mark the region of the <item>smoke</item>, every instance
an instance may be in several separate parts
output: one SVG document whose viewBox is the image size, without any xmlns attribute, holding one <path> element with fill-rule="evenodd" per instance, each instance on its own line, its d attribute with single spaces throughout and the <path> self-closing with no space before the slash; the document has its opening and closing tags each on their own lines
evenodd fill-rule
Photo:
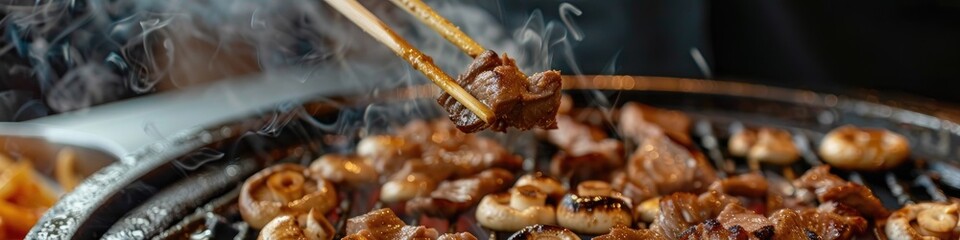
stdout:
<svg viewBox="0 0 960 240">
<path fill-rule="evenodd" d="M 171 90 L 240 75 L 299 67 L 335 64 L 345 71 L 382 71 L 386 74 L 399 75 L 397 71 L 402 66 L 389 51 L 380 51 L 379 45 L 320 1 L 310 0 L 272 1 L 194 0 L 147 1 L 134 0 L 122 1 L 99 0 L 7 1 L 1 4 L 3 38 L 0 42 L 0 60 L 6 72 L 0 72 L 0 93 L 23 98 L 21 92 L 30 92 L 29 100 L 39 100 L 53 112 L 71 111 L 102 103 L 163 90 Z M 404 13 L 381 1 L 370 1 L 367 5 L 385 19 L 394 19 Z M 5 114 L 18 111 L 27 101 L 4 101 L 12 110 L 3 109 Z M 405 35 L 412 24 L 397 26 Z"/>
<path fill-rule="evenodd" d="M 236 76 L 297 68 L 313 69 L 317 66 L 333 67 L 348 78 L 340 80 L 357 84 L 371 90 L 362 97 L 378 98 L 385 90 L 428 83 L 424 77 L 322 1 L 314 0 L 293 0 L 280 2 L 265 0 L 238 1 L 232 0 L 174 0 L 158 1 L 136 0 L 119 1 L 109 0 L 10 1 L 0 5 L 4 37 L 0 43 L 0 60 L 11 68 L 2 77 L 27 80 L 22 85 L 0 84 L 0 96 L 14 96 L 0 99 L 1 110 L 21 113 L 1 120 L 21 120 L 53 113 L 76 110 L 108 102 L 159 91 L 178 89 Z M 532 12 L 521 26 L 506 26 L 488 11 L 472 5 L 448 1 L 428 1 L 430 5 L 487 48 L 514 57 L 522 70 L 530 74 L 554 68 L 562 60 L 574 76 L 581 73 L 572 48 L 585 37 L 575 20 L 584 13 L 572 3 L 562 3 L 552 10 L 560 12 L 560 19 L 545 19 L 540 9 Z M 454 76 L 463 70 L 472 60 L 432 30 L 389 2 L 372 0 L 362 2 L 394 30 L 432 58 L 447 73 Z M 322 123 L 306 118 L 307 124 L 325 128 L 337 128 L 337 132 L 350 132 L 355 128 L 397 125 L 396 116 L 437 117 L 436 105 L 409 102 L 394 106 L 372 105 L 358 112 L 341 111 L 345 116 L 332 123 Z M 270 122 L 259 134 L 272 136 L 292 120 L 285 118 Z M 590 102 L 602 106 L 610 105 L 607 97 L 598 91 Z M 360 72 L 384 77 L 376 79 L 350 78 Z M 357 117 L 363 119 L 362 124 L 339 123 Z M 280 111 L 296 111 L 296 107 L 284 106 Z M 312 75 L 323 76 L 322 71 Z"/>
</svg>

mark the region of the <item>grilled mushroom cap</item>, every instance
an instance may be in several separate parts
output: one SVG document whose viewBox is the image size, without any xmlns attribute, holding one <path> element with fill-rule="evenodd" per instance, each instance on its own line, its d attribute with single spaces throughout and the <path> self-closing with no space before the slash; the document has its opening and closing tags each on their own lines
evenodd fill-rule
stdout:
<svg viewBox="0 0 960 240">
<path fill-rule="evenodd" d="M 554 200 L 558 199 L 563 196 L 566 191 L 566 189 L 559 180 L 549 176 L 547 176 L 540 172 L 522 175 L 514 185 L 515 187 L 528 185 L 537 188 L 541 192 L 545 193 L 549 197 Z"/>
<path fill-rule="evenodd" d="M 391 180 L 381 186 L 380 200 L 387 203 L 406 201 L 419 196 L 428 196 L 437 186 L 437 181 L 423 173 L 413 173 L 406 176 Z"/>
<path fill-rule="evenodd" d="M 617 193 L 612 191 L 610 186 L 604 182 L 596 181 L 587 181 L 578 185 L 578 194 L 567 194 L 562 200 L 557 208 L 557 220 L 560 225 L 579 233 L 598 235 L 608 233 L 613 226 L 631 226 L 633 219 L 631 205 L 626 199 Z"/>
<path fill-rule="evenodd" d="M 800 158 L 799 151 L 793 141 L 791 134 L 785 130 L 770 128 L 763 128 L 758 131 L 756 144 L 750 150 L 747 156 L 749 160 L 756 162 L 764 162 L 773 164 L 786 165 L 791 164 Z"/>
<path fill-rule="evenodd" d="M 311 171 L 301 166 L 293 164 L 281 164 L 264 169 L 252 176 L 243 184 L 239 198 L 239 207 L 242 218 L 252 227 L 256 229 L 262 228 L 267 222 L 280 215 L 298 215 L 308 213 L 311 209 L 321 213 L 327 212 L 337 204 L 337 197 L 333 185 L 329 182 L 321 178 Z"/>
<path fill-rule="evenodd" d="M 733 135 L 730 139 L 728 145 L 730 153 L 735 156 L 744 157 L 748 158 L 753 164 L 762 162 L 781 165 L 787 165 L 792 163 L 799 159 L 799 151 L 794 144 L 790 133 L 781 129 L 769 128 L 763 128 L 759 129 L 745 129 Z"/>
<path fill-rule="evenodd" d="M 476 211 L 476 220 L 485 227 L 499 231 L 516 231 L 521 229 L 522 227 L 537 224 L 544 224 L 551 225 L 556 223 L 555 211 L 553 207 L 545 204 L 547 197 L 545 193 L 541 192 L 535 187 L 528 185 L 512 188 L 508 193 L 490 194 L 482 199 Z"/>
<path fill-rule="evenodd" d="M 359 156 L 365 157 L 367 164 L 373 167 L 378 172 L 383 173 L 393 171 L 402 166 L 404 159 L 418 156 L 421 152 L 419 145 L 412 141 L 399 136 L 382 135 L 364 137 L 357 145 L 356 152 Z"/>
<path fill-rule="evenodd" d="M 844 126 L 827 133 L 819 147 L 819 152 L 825 161 L 831 165 L 846 170 L 859 170 L 866 171 L 890 169 L 904 162 L 910 152 L 909 145 L 905 137 L 884 129 L 859 128 L 852 126 Z"/>
<path fill-rule="evenodd" d="M 885 231 L 889 239 L 894 240 L 937 239 L 955 239 L 960 238 L 960 212 L 958 212 L 960 204 L 956 203 L 938 203 L 929 202 L 925 203 L 910 204 L 895 212 L 888 218 L 885 227 Z"/>
<path fill-rule="evenodd" d="M 325 179 L 338 183 L 344 183 L 355 186 L 358 185 L 376 183 L 378 179 L 378 173 L 369 165 L 364 157 L 338 154 L 325 154 L 310 164 L 309 169 L 315 172 Z"/>
<path fill-rule="evenodd" d="M 547 239 L 554 240 L 552 239 L 561 240 L 580 240 L 579 236 L 568 229 L 561 227 L 549 225 L 538 225 L 528 226 L 510 236 L 507 240 L 528 240 Z"/>
<path fill-rule="evenodd" d="M 311 210 L 308 214 L 302 214 L 296 217 L 288 215 L 283 215 L 273 219 L 262 228 L 257 238 L 259 240 L 270 240 L 275 239 L 279 240 L 286 239 L 325 240 L 332 240 L 335 234 L 332 226 L 320 212 Z"/>
<path fill-rule="evenodd" d="M 751 148 L 756 144 L 758 136 L 756 131 L 752 129 L 743 129 L 743 130 L 733 134 L 728 141 L 728 149 L 730 154 L 737 157 L 746 157 L 749 153 Z"/>
</svg>

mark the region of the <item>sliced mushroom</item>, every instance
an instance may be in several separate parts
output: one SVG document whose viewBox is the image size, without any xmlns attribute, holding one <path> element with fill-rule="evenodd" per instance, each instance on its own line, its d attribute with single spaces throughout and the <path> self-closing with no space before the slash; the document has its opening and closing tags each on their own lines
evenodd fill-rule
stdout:
<svg viewBox="0 0 960 240">
<path fill-rule="evenodd" d="M 960 238 L 960 214 L 958 211 L 960 204 L 956 203 L 943 203 L 925 202 L 927 203 L 910 204 L 895 212 L 887 219 L 885 230 L 888 238 L 892 240 L 907 240 L 922 239 L 926 240 L 941 239 L 956 239 Z"/>
<path fill-rule="evenodd" d="M 387 182 L 381 187 L 380 200 L 387 203 L 400 202 L 409 200 L 418 197 L 428 196 L 437 186 L 437 181 L 425 174 L 421 173 L 414 173 L 397 178 Z"/>
<path fill-rule="evenodd" d="M 311 210 L 308 214 L 302 214 L 296 217 L 288 215 L 283 215 L 273 219 L 262 228 L 257 238 L 259 240 L 267 240 L 278 239 L 276 240 L 289 239 L 320 240 L 332 240 L 335 234 L 333 227 L 320 212 Z"/>
<path fill-rule="evenodd" d="M 562 200 L 557 209 L 557 220 L 560 225 L 579 233 L 590 234 L 604 234 L 609 232 L 612 227 L 617 226 L 631 226 L 633 219 L 631 205 L 628 200 L 618 193 L 613 191 L 611 186 L 605 182 L 597 181 L 587 181 L 578 185 L 577 194 L 567 194 Z"/>
<path fill-rule="evenodd" d="M 759 163 L 767 163 L 781 165 L 789 165 L 799 159 L 799 152 L 792 140 L 791 134 L 785 130 L 770 128 L 755 129 L 746 129 L 733 135 L 728 144 L 731 154 L 735 156 L 746 157 L 752 164 Z"/>
<path fill-rule="evenodd" d="M 311 171 L 301 166 L 293 164 L 281 164 L 264 169 L 252 176 L 243 184 L 239 198 L 239 207 L 242 218 L 253 228 L 260 229 L 275 217 L 282 215 L 298 215 L 308 213 L 311 209 L 321 213 L 326 213 L 338 203 L 336 193 L 332 184 Z"/>
<path fill-rule="evenodd" d="M 580 240 L 579 236 L 572 232 L 571 230 L 561 227 L 549 225 L 538 225 L 528 226 L 510 236 L 507 240 Z"/>
<path fill-rule="evenodd" d="M 378 175 L 372 166 L 368 165 L 368 162 L 365 157 L 337 154 L 325 154 L 310 164 L 309 169 L 317 173 L 323 178 L 339 184 L 343 183 L 354 186 L 368 184 L 376 183 L 378 179 Z"/>
<path fill-rule="evenodd" d="M 534 186 L 526 185 L 513 188 L 507 193 L 503 193 L 486 195 L 481 201 L 476 212 L 476 220 L 485 227 L 499 231 L 518 231 L 523 227 L 538 224 L 552 225 L 556 224 L 555 210 L 553 206 L 546 205 L 546 201 L 547 195 Z"/>
<path fill-rule="evenodd" d="M 827 133 L 819 147 L 819 152 L 825 161 L 831 165 L 846 170 L 863 170 L 868 171 L 889 169 L 903 163 L 910 153 L 909 144 L 905 137 L 884 129 L 859 128 L 852 126 L 844 126 Z"/>
<path fill-rule="evenodd" d="M 514 185 L 515 187 L 522 186 L 532 186 L 536 188 L 541 192 L 545 193 L 549 198 L 556 200 L 562 197 L 567 190 L 560 181 L 553 177 L 547 176 L 540 172 L 536 172 L 538 173 L 527 174 L 520 177 Z"/>
</svg>

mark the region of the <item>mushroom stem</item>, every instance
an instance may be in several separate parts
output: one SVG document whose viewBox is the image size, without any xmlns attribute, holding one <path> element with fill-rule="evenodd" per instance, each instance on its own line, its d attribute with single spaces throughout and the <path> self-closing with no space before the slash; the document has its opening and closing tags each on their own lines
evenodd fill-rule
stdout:
<svg viewBox="0 0 960 240">
<path fill-rule="evenodd" d="M 303 230 L 304 234 L 308 236 L 315 237 L 318 239 L 332 239 L 335 232 L 334 232 L 331 224 L 327 222 L 323 214 L 313 209 L 311 209 L 307 215 L 303 215 L 299 216 L 299 221 Z"/>
<path fill-rule="evenodd" d="M 611 196 L 613 192 L 612 187 L 608 183 L 601 181 L 584 181 L 577 186 L 577 195 L 582 197 L 589 196 Z"/>
<path fill-rule="evenodd" d="M 285 171 L 281 171 L 270 176 L 267 180 L 267 186 L 270 191 L 277 201 L 290 202 L 300 198 L 303 196 L 304 183 L 305 179 L 302 175 L 295 172 Z"/>
<path fill-rule="evenodd" d="M 542 206 L 546 203 L 546 194 L 540 191 L 535 187 L 526 185 L 522 186 L 516 187 L 510 190 L 511 197 L 509 202 L 510 207 L 519 210 L 523 210 L 531 207 Z"/>
</svg>

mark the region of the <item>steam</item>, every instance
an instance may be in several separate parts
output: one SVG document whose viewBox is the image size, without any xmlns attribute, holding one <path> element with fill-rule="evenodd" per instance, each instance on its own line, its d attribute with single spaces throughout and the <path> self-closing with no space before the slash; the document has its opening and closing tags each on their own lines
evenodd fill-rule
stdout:
<svg viewBox="0 0 960 240">
<path fill-rule="evenodd" d="M 0 57 L 12 66 L 4 77 L 26 78 L 30 84 L 9 89 L 0 85 L 1 105 L 17 109 L 13 118 L 76 110 L 103 103 L 154 92 L 189 87 L 207 82 L 241 75 L 285 70 L 291 68 L 315 69 L 319 66 L 332 66 L 348 78 L 339 80 L 371 89 L 364 97 L 379 97 L 385 90 L 427 83 L 426 79 L 320 0 L 264 1 L 205 0 L 123 1 L 89 0 L 85 1 L 13 1 L 2 4 L 4 37 L 0 44 Z M 574 43 L 586 38 L 575 19 L 585 13 L 571 3 L 558 4 L 559 19 L 545 19 L 540 10 L 533 11 L 521 26 L 504 26 L 491 13 L 477 7 L 446 1 L 429 1 L 432 6 L 487 48 L 516 58 L 518 65 L 524 72 L 531 73 L 552 69 L 562 60 L 571 70 L 568 75 L 582 75 L 573 51 Z M 274 117 L 254 135 L 273 138 L 294 120 L 313 128 L 342 133 L 399 125 L 398 116 L 428 118 L 442 114 L 435 104 L 406 102 L 389 105 L 374 104 L 360 111 L 342 109 L 336 121 L 326 122 L 311 118 L 301 107 L 292 105 L 278 106 Z M 397 32 L 435 60 L 444 71 L 454 76 L 461 72 L 472 60 L 443 38 L 402 10 L 385 1 L 362 2 Z M 602 106 L 610 105 L 606 96 L 597 91 L 590 103 Z M 377 79 L 356 79 L 360 72 L 384 77 Z M 321 71 L 313 76 L 324 76 Z"/>
<path fill-rule="evenodd" d="M 706 79 L 712 79 L 713 77 L 712 71 L 711 71 L 709 66 L 705 58 L 699 49 L 695 47 L 690 49 L 690 54 L 694 61 L 697 65 L 699 69 Z"/>
</svg>

